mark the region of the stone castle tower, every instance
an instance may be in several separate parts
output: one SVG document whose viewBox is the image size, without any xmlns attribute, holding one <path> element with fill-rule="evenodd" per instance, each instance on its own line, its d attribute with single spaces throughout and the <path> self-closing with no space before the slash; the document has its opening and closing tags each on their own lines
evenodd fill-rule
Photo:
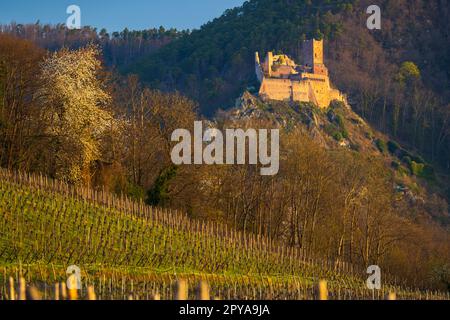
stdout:
<svg viewBox="0 0 450 320">
<path fill-rule="evenodd" d="M 303 42 L 301 53 L 301 64 L 297 65 L 291 58 L 286 55 L 275 55 L 271 52 L 268 52 L 264 62 L 261 63 L 258 51 L 255 55 L 256 73 L 257 77 L 261 84 L 259 92 L 259 96 L 264 99 L 270 100 L 311 102 L 322 108 L 327 108 L 332 100 L 345 101 L 345 97 L 337 90 L 332 88 L 330 83 L 328 70 L 324 63 L 323 40 L 318 40 L 312 39 Z"/>
<path fill-rule="evenodd" d="M 328 71 L 324 63 L 323 40 L 317 40 L 313 39 L 311 40 L 307 40 L 303 43 L 301 52 L 302 54 L 302 59 L 301 64 L 307 67 L 312 67 L 312 73 L 317 74 L 322 74 L 328 76 Z"/>
</svg>

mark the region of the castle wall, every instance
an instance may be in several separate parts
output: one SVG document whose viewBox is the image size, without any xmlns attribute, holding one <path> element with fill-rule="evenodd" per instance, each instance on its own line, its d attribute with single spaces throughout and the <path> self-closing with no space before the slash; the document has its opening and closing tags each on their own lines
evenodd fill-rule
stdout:
<svg viewBox="0 0 450 320">
<path fill-rule="evenodd" d="M 272 70 L 272 77 L 279 78 L 289 78 L 292 74 L 292 67 L 285 65 L 280 65 L 282 66 L 278 66 L 273 72 Z"/>
<path fill-rule="evenodd" d="M 313 67 L 313 72 L 314 74 L 328 76 L 328 70 L 325 65 L 321 64 L 315 64 Z"/>
<path fill-rule="evenodd" d="M 265 71 L 268 73 L 269 77 L 272 76 L 272 68 L 274 61 L 273 57 L 273 53 L 272 52 L 268 52 L 265 63 Z"/>
<path fill-rule="evenodd" d="M 327 108 L 333 100 L 343 100 L 341 93 L 337 90 L 331 88 L 329 83 L 330 82 L 320 78 L 295 81 L 287 79 L 276 79 L 264 78 L 260 90 L 259 95 L 266 99 L 284 101 L 312 102 L 322 108 Z"/>
<path fill-rule="evenodd" d="M 329 84 L 326 80 L 320 79 L 310 79 L 312 80 L 308 80 L 308 81 L 311 85 L 316 102 L 319 106 L 324 107 L 328 107 L 330 102 L 330 98 L 329 95 L 330 89 Z"/>
<path fill-rule="evenodd" d="M 276 79 L 264 78 L 260 90 L 259 95 L 266 99 L 274 100 L 278 100 L 282 101 L 291 99 L 292 89 L 291 85 L 292 81 L 288 79 Z"/>
<path fill-rule="evenodd" d="M 262 67 L 260 63 L 260 60 L 258 52 L 256 52 L 255 55 L 255 69 L 257 78 L 260 83 L 262 82 L 264 77 L 264 73 Z"/>
<path fill-rule="evenodd" d="M 303 42 L 302 55 L 303 64 L 301 68 L 297 68 L 294 61 L 288 57 L 283 55 L 278 55 L 274 56 L 272 52 L 268 53 L 264 64 L 260 64 L 259 55 L 256 53 L 256 72 L 258 79 L 261 83 L 259 94 L 261 98 L 272 100 L 286 101 L 311 102 L 322 108 L 327 108 L 333 100 L 345 101 L 345 99 L 339 91 L 332 88 L 330 82 L 328 75 L 328 70 L 324 64 L 323 53 L 323 41 L 311 40 Z M 272 70 L 275 60 L 281 62 L 276 64 L 276 68 Z M 308 70 L 308 72 L 303 71 Z"/>
<path fill-rule="evenodd" d="M 304 81 L 297 81 L 293 82 L 293 88 L 292 93 L 293 91 L 292 100 L 294 101 L 305 102 L 309 102 L 311 98 L 309 92 L 309 87 L 308 82 Z"/>
</svg>

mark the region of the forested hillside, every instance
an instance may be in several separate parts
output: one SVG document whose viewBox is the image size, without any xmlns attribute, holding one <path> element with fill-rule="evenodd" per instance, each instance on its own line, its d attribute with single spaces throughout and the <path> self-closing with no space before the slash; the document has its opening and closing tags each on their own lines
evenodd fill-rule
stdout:
<svg viewBox="0 0 450 320">
<path fill-rule="evenodd" d="M 337 13 L 351 7 L 348 0 L 336 1 L 315 1 L 257 0 L 247 2 L 241 7 L 228 10 L 220 17 L 206 24 L 200 29 L 159 51 L 154 55 L 145 58 L 129 70 L 140 75 L 144 81 L 169 89 L 177 88 L 199 101 L 202 106 L 202 111 L 207 114 L 212 114 L 219 108 L 229 107 L 242 90 L 254 83 L 254 51 L 281 50 L 297 58 L 302 39 L 327 36 L 333 38 L 339 31 L 339 24 L 326 19 L 327 13 Z"/>
<path fill-rule="evenodd" d="M 105 64 L 113 68 L 120 68 L 129 65 L 144 56 L 156 51 L 173 40 L 186 34 L 190 31 L 179 31 L 175 29 L 171 29 L 167 30 L 162 27 L 138 31 L 126 29 L 120 32 L 116 32 L 108 33 L 106 29 L 98 30 L 87 25 L 80 30 L 69 30 L 64 24 L 52 25 L 43 25 L 38 22 L 35 24 L 20 24 L 12 23 L 8 25 L 0 25 L 0 33 L 11 35 L 15 37 L 31 41 L 40 47 L 52 51 L 56 51 L 64 47 L 71 49 L 78 49 L 90 44 L 98 44 L 102 49 L 102 54 Z"/>
<path fill-rule="evenodd" d="M 300 44 L 303 39 L 313 37 L 326 39 L 326 63 L 330 69 L 333 82 L 342 91 L 348 94 L 353 108 L 378 129 L 421 154 L 447 176 L 450 168 L 450 100 L 449 3 L 443 0 L 424 1 L 384 0 L 379 3 L 382 10 L 382 28 L 379 32 L 366 29 L 366 8 L 372 3 L 368 1 L 341 0 L 337 1 L 273 0 L 251 0 L 240 7 L 228 10 L 220 17 L 206 24 L 199 30 L 180 32 L 174 29 L 167 30 L 163 28 L 138 31 L 125 30 L 111 34 L 88 27 L 79 30 L 69 31 L 62 25 L 21 25 L 13 24 L 1 27 L 2 32 L 33 41 L 41 47 L 53 51 L 65 47 L 77 49 L 93 42 L 101 46 L 103 59 L 107 66 L 120 69 L 126 73 L 136 73 L 148 84 L 167 91 L 178 90 L 199 103 L 203 114 L 212 115 L 219 109 L 229 109 L 246 88 L 257 88 L 254 72 L 254 51 L 283 51 L 298 60 Z"/>
<path fill-rule="evenodd" d="M 416 0 L 412 1 L 392 0 L 379 1 L 382 11 L 382 29 L 373 31 L 366 29 L 366 8 L 373 3 L 365 1 L 251 0 L 241 7 L 229 10 L 224 15 L 145 58 L 127 71 L 139 74 L 143 80 L 152 85 L 168 90 L 177 89 L 200 102 L 203 113 L 210 115 L 220 108 L 225 109 L 233 106 L 236 98 L 247 88 L 256 86 L 254 71 L 254 52 L 272 50 L 285 52 L 298 59 L 301 40 L 313 37 L 326 39 L 326 63 L 330 67 L 332 80 L 340 90 L 348 94 L 353 108 L 378 128 L 411 148 L 420 151 L 428 160 L 436 163 L 448 173 L 450 166 L 450 129 L 449 124 L 450 108 L 449 101 L 450 89 L 449 32 L 450 6 L 447 0 Z"/>
</svg>

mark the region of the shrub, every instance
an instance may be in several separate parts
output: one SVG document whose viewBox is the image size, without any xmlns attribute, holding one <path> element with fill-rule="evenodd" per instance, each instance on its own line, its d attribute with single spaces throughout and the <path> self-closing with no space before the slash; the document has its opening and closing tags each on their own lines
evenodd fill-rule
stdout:
<svg viewBox="0 0 450 320">
<path fill-rule="evenodd" d="M 395 141 L 389 141 L 388 144 L 388 149 L 391 154 L 395 154 L 400 147 Z"/>
<path fill-rule="evenodd" d="M 392 161 L 391 163 L 391 167 L 396 170 L 398 170 L 400 168 L 401 164 L 397 161 Z"/>
<path fill-rule="evenodd" d="M 400 165 L 398 169 L 396 170 L 403 176 L 409 176 L 410 174 L 410 170 L 406 168 L 405 167 Z"/>
<path fill-rule="evenodd" d="M 422 177 L 424 173 L 425 165 L 423 164 L 421 164 L 411 160 L 410 165 L 411 173 L 416 176 L 421 177 Z"/>
<path fill-rule="evenodd" d="M 343 137 L 343 138 L 347 139 L 349 138 L 349 134 L 347 130 L 345 128 L 343 129 L 342 129 L 341 133 Z"/>
<path fill-rule="evenodd" d="M 342 109 L 346 106 L 345 105 L 342 101 L 334 100 L 330 103 L 330 108 L 333 109 L 340 109 L 338 108 Z"/>
<path fill-rule="evenodd" d="M 336 132 L 333 134 L 333 138 L 337 141 L 339 142 L 343 140 L 343 136 L 341 132 Z"/>
<path fill-rule="evenodd" d="M 365 132 L 365 137 L 368 139 L 373 140 L 374 138 L 373 132 L 369 131 Z"/>
<path fill-rule="evenodd" d="M 420 156 L 416 155 L 410 155 L 411 159 L 414 161 L 418 163 L 425 164 L 425 160 Z"/>
<path fill-rule="evenodd" d="M 402 162 L 408 165 L 409 166 L 411 166 L 412 160 L 409 156 L 406 156 L 402 157 Z"/>
<path fill-rule="evenodd" d="M 339 127 L 341 128 L 345 128 L 345 126 L 344 119 L 342 115 L 338 114 L 337 116 L 336 114 L 336 121 Z"/>
<path fill-rule="evenodd" d="M 176 176 L 177 172 L 177 167 L 171 166 L 163 170 L 162 171 L 156 180 L 153 186 L 147 193 L 147 198 L 146 203 L 155 206 L 160 205 L 164 205 L 168 201 L 169 197 L 169 193 L 168 189 L 170 181 Z"/>
<path fill-rule="evenodd" d="M 135 200 L 145 199 L 145 189 L 139 186 L 134 184 L 130 184 L 127 189 L 127 195 L 131 198 Z"/>
<path fill-rule="evenodd" d="M 434 169 L 433 167 L 427 164 L 420 163 L 414 162 L 416 161 L 411 161 L 410 168 L 411 171 L 415 176 L 423 178 L 429 180 L 433 180 L 435 176 Z"/>
<path fill-rule="evenodd" d="M 324 127 L 324 130 L 328 135 L 333 136 L 337 131 L 336 127 L 334 125 L 330 124 L 329 124 Z"/>
<path fill-rule="evenodd" d="M 387 149 L 387 145 L 386 145 L 385 141 L 381 140 L 382 139 L 377 139 L 376 144 L 377 147 L 381 153 L 386 153 Z"/>
</svg>

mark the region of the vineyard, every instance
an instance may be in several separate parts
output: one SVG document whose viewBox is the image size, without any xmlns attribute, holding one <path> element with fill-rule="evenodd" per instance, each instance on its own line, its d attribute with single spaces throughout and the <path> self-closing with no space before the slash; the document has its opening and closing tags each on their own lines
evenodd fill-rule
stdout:
<svg viewBox="0 0 450 320">
<path fill-rule="evenodd" d="M 15 292 L 20 292 L 21 283 L 25 283 L 39 291 L 43 299 L 59 299 L 62 285 L 67 279 L 66 268 L 74 264 L 81 269 L 82 287 L 79 298 L 88 297 L 88 288 L 93 288 L 98 299 L 176 299 L 177 285 L 181 281 L 186 283 L 187 298 L 195 298 L 198 283 L 207 282 L 210 297 L 220 299 L 317 299 L 316 287 L 321 279 L 327 280 L 329 299 L 384 299 L 389 292 L 395 292 L 398 299 L 448 299 L 448 295 L 436 292 L 420 292 L 395 286 L 384 286 L 379 292 L 367 289 L 365 282 L 367 276 L 364 270 L 343 262 L 308 257 L 299 249 L 284 246 L 268 238 L 236 231 L 222 224 L 192 220 L 179 212 L 155 208 L 104 192 L 82 187 L 73 187 L 61 182 L 44 177 L 0 170 L 0 300 L 15 298 Z"/>
</svg>

